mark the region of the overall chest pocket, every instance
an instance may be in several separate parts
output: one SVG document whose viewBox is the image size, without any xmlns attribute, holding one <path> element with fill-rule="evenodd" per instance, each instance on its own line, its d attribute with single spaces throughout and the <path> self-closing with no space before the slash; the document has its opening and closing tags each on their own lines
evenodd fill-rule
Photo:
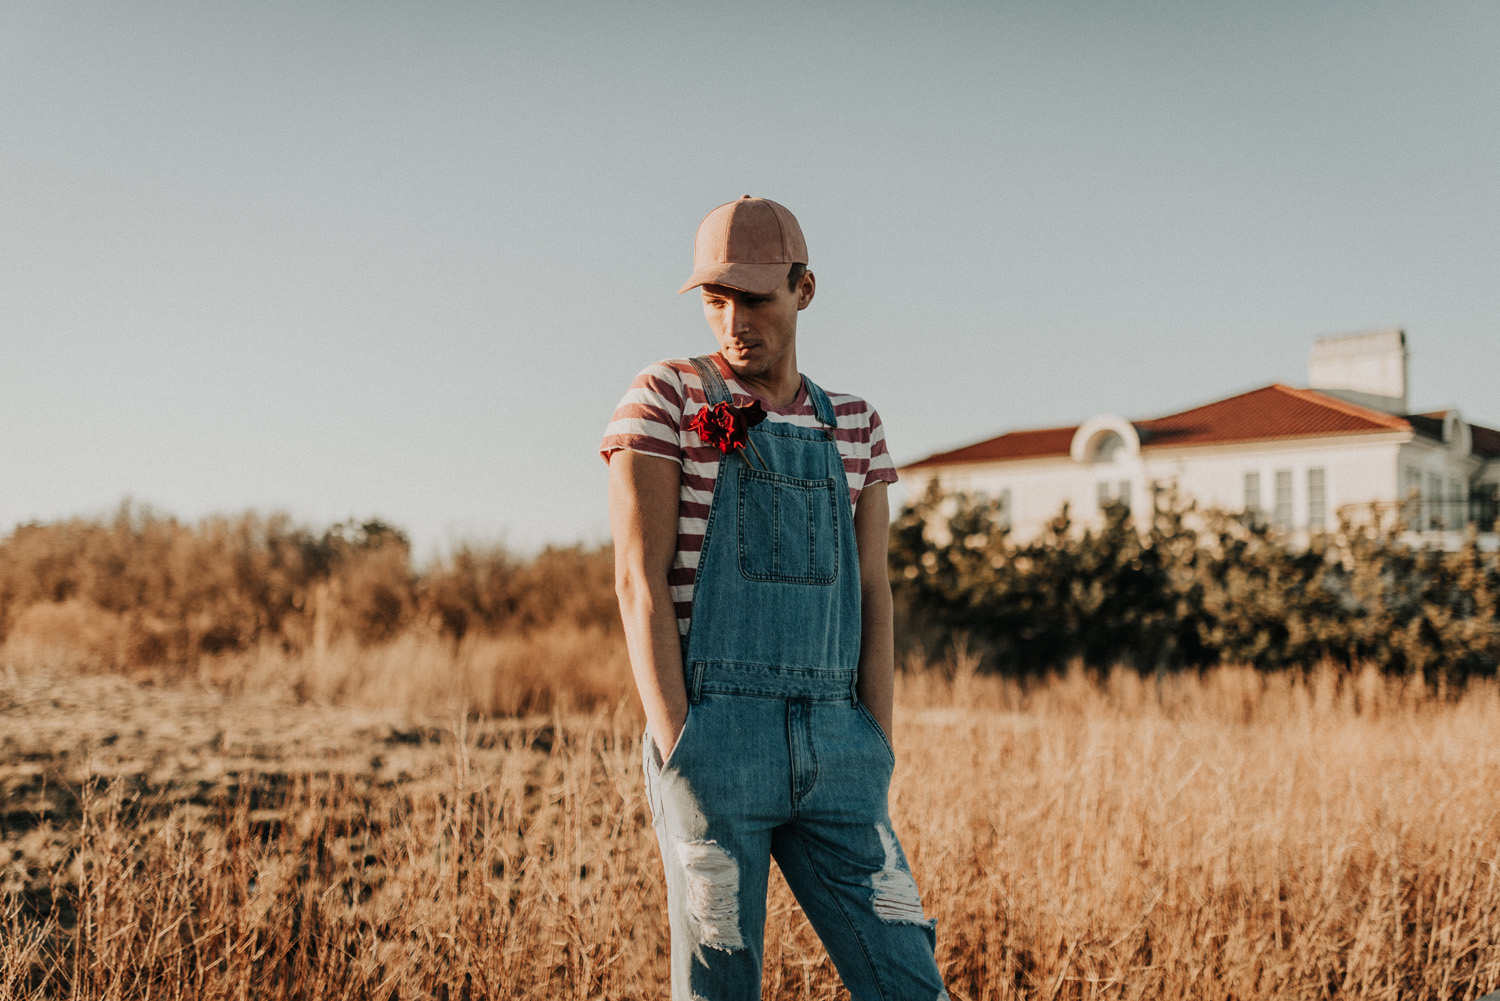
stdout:
<svg viewBox="0 0 1500 1001">
<path fill-rule="evenodd" d="M 751 580 L 809 584 L 832 584 L 837 577 L 839 560 L 836 510 L 838 483 L 833 479 L 801 479 L 742 466 L 738 471 L 739 564 L 742 575 Z"/>
</svg>

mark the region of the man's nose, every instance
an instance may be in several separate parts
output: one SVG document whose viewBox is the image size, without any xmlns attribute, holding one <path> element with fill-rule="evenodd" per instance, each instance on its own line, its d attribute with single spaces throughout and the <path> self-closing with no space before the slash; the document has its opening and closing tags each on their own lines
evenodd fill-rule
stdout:
<svg viewBox="0 0 1500 1001">
<path fill-rule="evenodd" d="M 731 300 L 725 310 L 727 329 L 731 332 L 737 332 L 748 329 L 748 319 L 749 311 L 739 304 Z"/>
</svg>

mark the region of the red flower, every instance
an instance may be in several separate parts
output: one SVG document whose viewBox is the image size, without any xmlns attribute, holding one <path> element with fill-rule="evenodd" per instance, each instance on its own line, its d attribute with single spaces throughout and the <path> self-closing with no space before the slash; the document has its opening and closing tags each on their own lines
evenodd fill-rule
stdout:
<svg viewBox="0 0 1500 1001">
<path fill-rule="evenodd" d="M 723 454 L 742 449 L 749 443 L 749 429 L 764 420 L 766 415 L 758 400 L 753 400 L 745 407 L 734 407 L 723 401 L 710 408 L 705 406 L 688 423 L 688 428 L 696 432 L 704 444 L 715 447 Z"/>
</svg>

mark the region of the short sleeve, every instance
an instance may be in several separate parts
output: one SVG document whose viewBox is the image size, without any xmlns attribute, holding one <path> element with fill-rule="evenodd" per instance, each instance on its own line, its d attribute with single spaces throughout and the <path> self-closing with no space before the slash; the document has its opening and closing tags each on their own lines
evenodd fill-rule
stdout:
<svg viewBox="0 0 1500 1001">
<path fill-rule="evenodd" d="M 682 438 L 682 417 L 685 393 L 682 374 L 668 362 L 659 362 L 648 367 L 637 376 L 615 409 L 601 442 L 600 455 L 607 463 L 614 452 L 624 449 L 670 458 L 680 464 L 683 460 Z"/>
<path fill-rule="evenodd" d="M 889 454 L 882 422 L 877 412 L 872 407 L 869 414 L 869 431 L 870 463 L 865 475 L 865 484 L 876 482 L 895 483 L 898 477 L 895 465 Z"/>
</svg>

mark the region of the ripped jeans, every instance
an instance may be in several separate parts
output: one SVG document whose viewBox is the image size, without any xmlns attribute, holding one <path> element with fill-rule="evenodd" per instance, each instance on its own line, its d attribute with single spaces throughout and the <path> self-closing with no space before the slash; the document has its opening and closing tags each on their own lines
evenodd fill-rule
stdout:
<svg viewBox="0 0 1500 1001">
<path fill-rule="evenodd" d="M 672 997 L 677 1001 L 759 1000 L 769 864 L 773 856 L 855 1001 L 899 1001 L 947 998 L 934 960 L 935 924 L 924 917 L 918 890 L 887 814 L 887 794 L 895 757 L 874 716 L 853 695 L 852 675 L 846 672 L 812 672 L 740 665 L 704 665 L 696 676 L 686 726 L 666 762 L 648 733 L 643 749 L 646 784 L 667 878 L 671 939 Z"/>
</svg>

